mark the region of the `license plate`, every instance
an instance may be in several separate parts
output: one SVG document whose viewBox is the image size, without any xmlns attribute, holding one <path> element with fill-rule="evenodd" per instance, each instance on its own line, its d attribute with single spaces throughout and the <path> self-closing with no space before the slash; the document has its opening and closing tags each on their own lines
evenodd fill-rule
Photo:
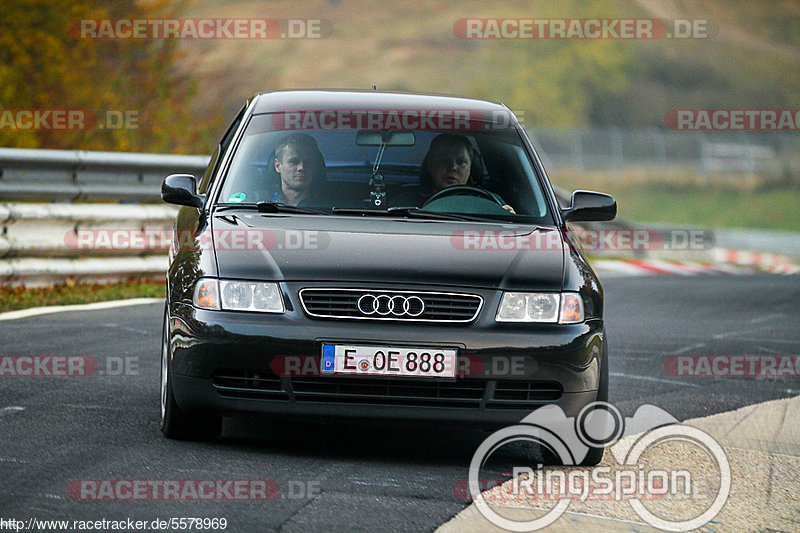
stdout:
<svg viewBox="0 0 800 533">
<path fill-rule="evenodd" d="M 456 350 L 426 347 L 397 347 L 329 344 L 322 344 L 321 374 L 373 375 L 454 378 L 456 369 Z"/>
</svg>

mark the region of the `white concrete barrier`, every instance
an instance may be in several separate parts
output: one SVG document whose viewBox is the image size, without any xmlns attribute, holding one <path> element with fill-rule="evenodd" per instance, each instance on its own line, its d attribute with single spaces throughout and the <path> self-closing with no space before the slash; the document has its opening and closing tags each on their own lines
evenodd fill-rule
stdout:
<svg viewBox="0 0 800 533">
<path fill-rule="evenodd" d="M 38 286 L 62 282 L 68 278 L 84 281 L 106 281 L 139 276 L 162 276 L 167 268 L 167 253 L 162 239 L 155 243 L 147 239 L 135 241 L 134 245 L 119 245 L 126 239 L 135 240 L 138 235 L 172 231 L 177 208 L 160 202 L 160 186 L 166 176 L 172 173 L 188 173 L 201 176 L 210 158 L 204 156 L 0 148 L 0 284 Z M 104 239 L 119 237 L 119 242 L 106 243 Z M 71 203 L 83 200 L 108 203 Z"/>
<path fill-rule="evenodd" d="M 177 207 L 168 205 L 110 204 L 63 204 L 15 203 L 0 205 L 0 282 L 11 285 L 42 286 L 62 282 L 68 278 L 84 281 L 111 281 L 123 278 L 143 276 L 148 277 L 162 275 L 167 267 L 167 248 L 172 231 Z M 161 238 L 141 238 L 154 235 Z"/>
</svg>

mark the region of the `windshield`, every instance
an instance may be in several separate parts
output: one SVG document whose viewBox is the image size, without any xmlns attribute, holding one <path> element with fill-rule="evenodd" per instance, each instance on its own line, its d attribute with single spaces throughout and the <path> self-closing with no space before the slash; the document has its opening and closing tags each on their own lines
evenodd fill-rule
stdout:
<svg viewBox="0 0 800 533">
<path fill-rule="evenodd" d="M 270 202 L 311 209 L 329 214 L 369 214 L 407 213 L 406 208 L 428 212 L 451 213 L 504 221 L 553 225 L 542 188 L 517 131 L 513 127 L 482 126 L 470 131 L 413 130 L 389 131 L 346 129 L 304 129 L 300 131 L 276 130 L 274 115 L 262 114 L 252 118 L 239 145 L 223 183 L 217 202 L 223 204 L 252 204 Z"/>
</svg>

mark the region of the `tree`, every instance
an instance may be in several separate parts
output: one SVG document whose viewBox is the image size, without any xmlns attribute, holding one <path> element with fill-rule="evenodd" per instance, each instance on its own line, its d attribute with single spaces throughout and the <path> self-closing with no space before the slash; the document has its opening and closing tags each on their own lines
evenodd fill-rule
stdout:
<svg viewBox="0 0 800 533">
<path fill-rule="evenodd" d="M 98 121 L 84 120 L 85 129 L 75 130 L 31 129 L 12 129 L 0 125 L 0 145 L 14 147 L 198 153 L 207 153 L 212 149 L 221 125 L 221 116 L 197 118 L 193 116 L 191 103 L 196 90 L 196 82 L 188 75 L 177 71 L 176 65 L 180 55 L 177 40 L 157 39 L 146 40 L 94 39 L 83 38 L 74 30 L 80 21 L 90 19 L 168 19 L 178 17 L 184 3 L 162 0 L 146 3 L 123 0 L 104 6 L 100 1 L 42 0 L 19 0 L 5 6 L 0 23 L 0 110 L 88 110 Z M 111 124 L 108 119 L 125 117 L 126 112 L 128 121 Z"/>
</svg>

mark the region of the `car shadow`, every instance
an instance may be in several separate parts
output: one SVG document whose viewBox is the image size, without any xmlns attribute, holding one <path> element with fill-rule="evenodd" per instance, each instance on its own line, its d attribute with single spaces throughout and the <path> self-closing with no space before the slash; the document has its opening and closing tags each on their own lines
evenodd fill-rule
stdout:
<svg viewBox="0 0 800 533">
<path fill-rule="evenodd" d="M 326 421 L 311 419 L 260 419 L 230 418 L 225 420 L 220 444 L 224 446 L 242 447 L 289 455 L 345 460 L 349 459 L 422 463 L 433 464 L 467 466 L 475 450 L 489 434 L 488 430 L 449 423 L 420 422 L 377 420 L 348 420 Z"/>
<path fill-rule="evenodd" d="M 468 467 L 475 452 L 483 441 L 491 434 L 492 430 L 473 425 L 450 422 L 369 420 L 351 420 L 323 421 L 315 419 L 288 419 L 278 420 L 264 419 L 226 418 L 223 428 L 223 434 L 218 445 L 237 449 L 246 448 L 267 453 L 278 453 L 291 456 L 344 461 L 353 460 L 386 463 L 410 463 L 418 465 Z M 539 458 L 538 451 L 518 446 L 511 446 L 499 451 L 493 462 L 496 466 L 518 464 Z"/>
</svg>

